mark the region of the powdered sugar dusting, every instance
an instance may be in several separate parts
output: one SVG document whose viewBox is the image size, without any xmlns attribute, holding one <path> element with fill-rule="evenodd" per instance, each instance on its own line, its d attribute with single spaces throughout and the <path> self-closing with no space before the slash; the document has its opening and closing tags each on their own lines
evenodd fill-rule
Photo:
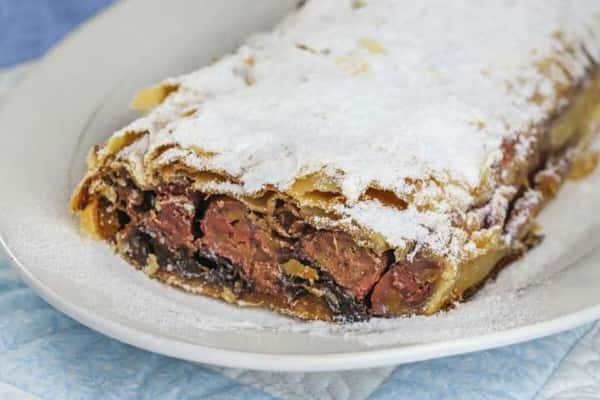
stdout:
<svg viewBox="0 0 600 400">
<path fill-rule="evenodd" d="M 251 194 L 270 186 L 286 192 L 298 177 L 319 171 L 335 179 L 346 199 L 343 214 L 382 233 L 391 244 L 418 239 L 442 255 L 444 246 L 454 245 L 445 255 L 456 256 L 468 243 L 452 228 L 451 215 L 465 214 L 473 204 L 470 193 L 480 185 L 486 167 L 499 157 L 502 141 L 541 122 L 565 102 L 557 88 L 571 85 L 585 77 L 586 70 L 600 57 L 600 3 L 592 1 L 533 0 L 525 2 L 502 0 L 491 4 L 468 0 L 451 2 L 379 0 L 366 1 L 364 7 L 352 7 L 350 1 L 312 0 L 281 23 L 273 32 L 251 37 L 238 51 L 194 73 L 165 81 L 166 85 L 179 87 L 161 106 L 116 134 L 134 131 L 147 133 L 145 167 L 180 162 L 194 169 L 225 172 L 239 183 L 225 183 L 229 192 Z M 392 228 L 381 222 L 390 212 L 371 203 L 361 203 L 361 195 L 371 186 L 395 192 L 399 197 L 408 196 L 418 209 L 427 208 L 426 213 L 410 208 L 394 218 L 399 225 Z M 517 157 L 525 155 L 534 137 L 523 136 L 515 147 Z M 166 146 L 172 147 L 155 160 L 150 156 Z M 433 182 L 439 183 L 443 190 L 431 183 L 415 188 L 415 182 Z M 138 151 L 131 153 L 137 163 Z"/>
<path fill-rule="evenodd" d="M 347 208 L 339 205 L 338 210 L 343 214 L 347 214 L 361 226 L 365 226 L 379 233 L 388 238 L 394 238 L 396 242 L 389 243 L 395 247 L 404 248 L 407 243 L 428 243 L 432 251 L 443 255 L 448 249 L 452 236 L 450 224 L 446 215 L 428 211 L 420 212 L 412 205 L 400 212 L 393 208 L 384 206 L 376 201 L 365 201 L 358 203 L 355 207 Z"/>
<path fill-rule="evenodd" d="M 503 138 L 546 118 L 556 106 L 554 83 L 568 79 L 560 70 L 566 70 L 571 81 L 581 78 L 592 60 L 600 54 L 593 41 L 600 30 L 600 24 L 594 19 L 600 12 L 600 5 L 595 2 L 530 1 L 517 3 L 506 0 L 488 4 L 463 0 L 448 5 L 434 1 L 415 2 L 387 0 L 366 2 L 365 8 L 353 9 L 349 2 L 333 0 L 309 1 L 303 9 L 290 17 L 272 33 L 254 36 L 239 51 L 196 73 L 167 81 L 180 86 L 180 92 L 145 118 L 154 143 L 173 143 L 184 149 L 196 145 L 217 154 L 213 159 L 198 161 L 240 177 L 246 191 L 256 191 L 271 183 L 283 189 L 299 175 L 326 168 L 345 172 L 340 178 L 345 195 L 354 202 L 367 185 L 376 181 L 383 187 L 402 192 L 406 178 L 451 178 L 472 188 L 478 185 L 482 166 Z M 182 120 L 172 112 L 198 102 L 198 113 Z M 550 60 L 558 67 L 543 69 L 539 64 Z M 380 47 L 377 52 L 364 45 L 366 39 Z"/>
</svg>

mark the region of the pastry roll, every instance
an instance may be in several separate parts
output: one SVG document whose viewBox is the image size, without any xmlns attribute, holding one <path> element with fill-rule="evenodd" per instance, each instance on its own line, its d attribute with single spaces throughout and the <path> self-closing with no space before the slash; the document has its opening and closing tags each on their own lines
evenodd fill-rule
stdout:
<svg viewBox="0 0 600 400">
<path fill-rule="evenodd" d="M 314 0 L 305 2 L 269 33 L 254 35 L 233 53 L 188 75 L 166 80 L 139 93 L 131 104 L 145 115 L 112 135 L 105 144 L 90 150 L 88 170 L 71 198 L 70 209 L 79 216 L 83 229 L 93 237 L 108 242 L 121 257 L 151 277 L 181 289 L 238 304 L 265 307 L 294 317 L 342 322 L 417 314 L 430 315 L 472 294 L 493 273 L 517 258 L 543 238 L 534 219 L 568 176 L 583 177 L 593 169 L 599 157 L 592 144 L 600 123 L 600 2 L 551 0 L 495 1 Z"/>
</svg>

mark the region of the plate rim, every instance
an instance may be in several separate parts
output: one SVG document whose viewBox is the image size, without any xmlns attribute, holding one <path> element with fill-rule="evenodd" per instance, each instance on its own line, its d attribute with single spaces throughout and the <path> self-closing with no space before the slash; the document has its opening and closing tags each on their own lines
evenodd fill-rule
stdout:
<svg viewBox="0 0 600 400">
<path fill-rule="evenodd" d="M 571 329 L 596 320 L 600 317 L 600 303 L 557 318 L 477 336 L 407 345 L 397 345 L 379 349 L 323 354 L 270 354 L 225 349 L 187 342 L 158 335 L 128 326 L 127 324 L 106 318 L 89 309 L 65 300 L 60 294 L 42 282 L 12 251 L 3 234 L 4 229 L 0 225 L 0 244 L 5 250 L 9 260 L 25 283 L 33 289 L 39 296 L 56 309 L 91 329 L 119 341 L 144 350 L 188 361 L 225 367 L 284 372 L 316 372 L 348 370 L 396 365 L 491 349 L 536 339 Z M 57 56 L 69 43 L 71 38 L 82 32 L 90 23 L 105 19 L 122 7 L 124 3 L 116 3 L 101 11 L 94 17 L 77 27 L 44 56 L 38 60 L 32 69 L 18 84 L 10 88 L 0 103 L 0 107 L 6 106 L 21 86 L 35 75 L 40 65 Z M 591 251 L 581 257 L 577 262 L 594 252 Z"/>
</svg>

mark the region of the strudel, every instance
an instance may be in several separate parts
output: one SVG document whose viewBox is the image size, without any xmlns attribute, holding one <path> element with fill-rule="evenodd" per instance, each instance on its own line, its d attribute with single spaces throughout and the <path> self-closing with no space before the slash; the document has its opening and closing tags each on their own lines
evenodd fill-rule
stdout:
<svg viewBox="0 0 600 400">
<path fill-rule="evenodd" d="M 543 238 L 535 218 L 568 177 L 581 178 L 592 170 L 600 157 L 592 145 L 600 124 L 600 2 L 551 0 L 497 1 L 312 0 L 303 3 L 271 32 L 253 36 L 234 52 L 197 71 L 140 91 L 131 104 L 145 114 L 89 152 L 87 173 L 71 197 L 70 209 L 78 215 L 85 232 L 109 243 L 125 260 L 151 277 L 184 290 L 237 304 L 265 307 L 303 319 L 349 321 L 417 314 L 432 314 L 468 296 L 500 268 L 517 258 Z"/>
</svg>

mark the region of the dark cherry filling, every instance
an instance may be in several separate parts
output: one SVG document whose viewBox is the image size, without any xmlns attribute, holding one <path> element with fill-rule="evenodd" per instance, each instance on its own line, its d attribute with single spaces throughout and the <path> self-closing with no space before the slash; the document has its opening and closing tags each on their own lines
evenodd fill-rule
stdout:
<svg viewBox="0 0 600 400">
<path fill-rule="evenodd" d="M 303 298 L 317 297 L 328 309 L 333 319 L 343 321 L 357 321 L 373 316 L 395 316 L 421 312 L 433 293 L 442 271 L 441 264 L 419 254 L 410 260 L 395 260 L 392 250 L 379 254 L 368 248 L 359 245 L 350 234 L 342 231 L 316 229 L 305 221 L 299 209 L 293 204 L 278 200 L 274 208 L 265 214 L 253 211 L 240 201 L 224 196 L 208 196 L 193 190 L 190 182 L 183 180 L 162 185 L 154 191 L 142 191 L 122 172 L 105 179 L 106 185 L 115 189 L 116 195 L 112 202 L 103 197 L 100 201 L 100 218 L 103 236 L 117 243 L 120 251 L 132 263 L 140 268 L 146 266 L 151 255 L 155 256 L 159 270 L 175 274 L 186 279 L 195 279 L 229 288 L 238 298 L 246 295 L 259 294 L 283 300 L 284 306 L 290 307 L 294 302 Z M 524 199 L 523 194 L 518 194 L 515 199 Z M 520 210 L 516 202 L 513 211 Z"/>
<path fill-rule="evenodd" d="M 366 248 L 358 246 L 350 235 L 344 232 L 322 231 L 317 231 L 311 234 L 303 236 L 299 242 L 300 252 L 311 261 L 311 264 L 318 265 L 323 270 L 330 274 L 336 283 L 348 291 L 356 300 L 363 300 L 367 294 L 381 276 L 386 267 L 385 257 L 378 255 Z"/>
<path fill-rule="evenodd" d="M 139 267 L 146 265 L 147 259 L 150 254 L 154 254 L 161 269 L 176 273 L 182 277 L 190 279 L 201 279 L 207 282 L 226 285 L 236 293 L 247 292 L 254 290 L 252 283 L 243 277 L 239 268 L 227 259 L 205 251 L 193 252 L 186 248 L 173 249 L 167 246 L 154 236 L 144 233 L 144 226 L 133 226 L 128 228 L 125 234 L 129 246 L 128 259 Z"/>
<path fill-rule="evenodd" d="M 155 191 L 140 191 L 124 173 L 107 179 L 106 184 L 116 189 L 117 195 L 114 204 L 103 199 L 101 219 L 113 223 L 106 231 L 111 240 L 127 244 L 119 247 L 126 258 L 139 267 L 145 266 L 150 256 L 155 256 L 159 269 L 187 279 L 196 279 L 228 287 L 236 295 L 255 293 L 287 299 L 288 304 L 305 296 L 317 296 L 326 304 L 334 319 L 349 321 L 361 320 L 373 315 L 391 315 L 384 304 L 388 299 L 401 300 L 403 311 L 416 312 L 431 294 L 431 283 L 422 283 L 422 271 L 407 278 L 398 278 L 398 266 L 390 252 L 377 254 L 372 250 L 357 244 L 349 233 L 338 231 L 316 229 L 305 222 L 296 206 L 278 199 L 273 211 L 267 215 L 252 211 L 240 201 L 224 196 L 207 196 L 192 190 L 190 183 L 184 180 L 163 185 Z M 402 296 L 383 296 L 388 292 L 403 292 Z M 439 265 L 430 263 L 431 268 Z M 390 273 L 395 277 L 392 283 Z"/>
<path fill-rule="evenodd" d="M 394 263 L 374 287 L 371 297 L 371 301 L 372 305 L 371 310 L 374 315 L 397 315 L 408 312 L 416 308 L 423 306 L 425 301 L 429 298 L 441 272 L 438 264 L 430 260 L 424 259 L 416 259 L 411 262 L 402 261 Z"/>
</svg>

